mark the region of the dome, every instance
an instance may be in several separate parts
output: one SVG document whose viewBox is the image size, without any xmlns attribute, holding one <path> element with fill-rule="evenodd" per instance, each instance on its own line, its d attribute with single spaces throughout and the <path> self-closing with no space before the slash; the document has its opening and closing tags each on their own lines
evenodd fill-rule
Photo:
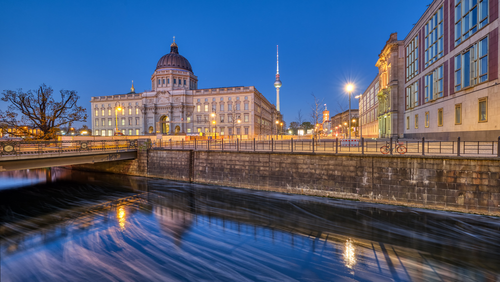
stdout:
<svg viewBox="0 0 500 282">
<path fill-rule="evenodd" d="M 184 57 L 178 53 L 178 47 L 174 40 L 171 46 L 171 53 L 167 54 L 160 58 L 160 60 L 158 61 L 156 69 L 169 68 L 186 70 L 192 72 L 192 68 L 188 60 Z"/>
</svg>

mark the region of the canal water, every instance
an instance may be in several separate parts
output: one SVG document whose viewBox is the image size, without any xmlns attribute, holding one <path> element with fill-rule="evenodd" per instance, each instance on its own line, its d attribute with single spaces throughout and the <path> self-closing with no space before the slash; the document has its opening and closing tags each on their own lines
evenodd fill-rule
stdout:
<svg viewBox="0 0 500 282">
<path fill-rule="evenodd" d="M 41 170 L 13 174 L 1 173 L 0 187 L 0 281 L 500 281 L 500 218 L 425 210 L 341 200 L 176 182 L 165 180 L 81 172 L 64 169 L 53 169 L 49 172 Z M 31 175 L 38 180 L 29 182 Z"/>
</svg>

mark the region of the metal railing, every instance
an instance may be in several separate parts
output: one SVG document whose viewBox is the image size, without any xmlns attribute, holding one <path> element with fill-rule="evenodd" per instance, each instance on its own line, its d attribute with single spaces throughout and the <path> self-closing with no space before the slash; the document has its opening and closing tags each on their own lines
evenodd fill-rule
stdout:
<svg viewBox="0 0 500 282">
<path fill-rule="evenodd" d="M 152 149 L 167 149 L 176 150 L 180 149 L 218 151 L 241 151 L 272 152 L 294 152 L 345 154 L 366 154 L 409 155 L 446 156 L 469 156 L 492 157 L 500 157 L 499 149 L 500 137 L 497 141 L 460 141 L 460 137 L 455 141 L 428 141 L 423 138 L 420 140 L 405 140 L 403 141 L 392 139 L 386 141 L 372 140 L 364 140 L 362 137 L 358 142 L 342 141 L 339 139 L 326 139 L 318 140 L 314 139 L 300 140 L 296 140 L 292 139 L 288 140 L 239 140 L 241 139 L 227 140 L 222 139 L 212 140 L 172 141 L 157 140 L 151 143 Z"/>
<path fill-rule="evenodd" d="M 0 157 L 4 157 L 24 155 L 35 155 L 56 154 L 82 152 L 105 151 L 110 151 L 134 149 L 138 148 L 138 140 L 90 140 L 88 141 L 0 141 Z"/>
</svg>

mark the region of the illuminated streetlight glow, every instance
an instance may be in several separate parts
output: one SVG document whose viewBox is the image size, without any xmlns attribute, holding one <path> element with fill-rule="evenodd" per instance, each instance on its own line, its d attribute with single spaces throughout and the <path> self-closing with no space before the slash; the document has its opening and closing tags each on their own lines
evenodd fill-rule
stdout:
<svg viewBox="0 0 500 282">
<path fill-rule="evenodd" d="M 350 83 L 346 85 L 346 90 L 349 94 L 350 93 L 354 90 L 354 85 Z"/>
</svg>

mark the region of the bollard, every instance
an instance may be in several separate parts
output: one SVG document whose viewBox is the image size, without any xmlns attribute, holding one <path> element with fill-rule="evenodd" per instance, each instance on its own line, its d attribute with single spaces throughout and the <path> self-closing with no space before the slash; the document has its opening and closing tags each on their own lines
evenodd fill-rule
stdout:
<svg viewBox="0 0 500 282">
<path fill-rule="evenodd" d="M 210 148 L 210 139 L 207 139 L 207 149 L 209 152 Z"/>
<path fill-rule="evenodd" d="M 236 146 L 237 144 L 236 148 L 237 146 L 237 150 L 239 153 L 240 150 L 239 139 L 237 138 Z"/>
<path fill-rule="evenodd" d="M 256 145 L 255 138 L 253 138 L 253 142 L 254 152 L 256 151 Z"/>
<path fill-rule="evenodd" d="M 362 155 L 364 155 L 364 139 L 362 136 L 361 141 L 362 151 Z"/>
<path fill-rule="evenodd" d="M 197 148 L 197 141 L 195 138 L 194 143 L 194 149 L 196 152 Z"/>
<path fill-rule="evenodd" d="M 293 138 L 291 138 L 291 151 L 293 154 Z M 500 138 L 499 136 L 499 140 L 500 142 Z"/>
<path fill-rule="evenodd" d="M 458 137 L 457 142 L 457 156 L 460 156 L 460 137 Z"/>
<path fill-rule="evenodd" d="M 271 138 L 271 152 L 274 152 L 274 140 L 275 139 Z"/>
<path fill-rule="evenodd" d="M 224 151 L 224 139 L 221 139 L 221 151 Z"/>
<path fill-rule="evenodd" d="M 172 140 L 170 138 L 170 150 L 172 150 Z"/>
<path fill-rule="evenodd" d="M 389 145 L 390 149 L 390 155 L 393 155 L 393 150 L 392 137 L 390 137 L 390 147 Z"/>
<path fill-rule="evenodd" d="M 314 151 L 314 138 L 312 138 L 312 151 L 314 154 L 315 149 Z"/>
<path fill-rule="evenodd" d="M 335 145 L 335 154 L 338 154 L 338 138 L 336 138 Z"/>
<path fill-rule="evenodd" d="M 425 155 L 425 137 L 422 137 L 422 155 Z"/>
<path fill-rule="evenodd" d="M 181 140 L 181 145 L 183 151 L 184 149 L 184 140 Z"/>
</svg>

